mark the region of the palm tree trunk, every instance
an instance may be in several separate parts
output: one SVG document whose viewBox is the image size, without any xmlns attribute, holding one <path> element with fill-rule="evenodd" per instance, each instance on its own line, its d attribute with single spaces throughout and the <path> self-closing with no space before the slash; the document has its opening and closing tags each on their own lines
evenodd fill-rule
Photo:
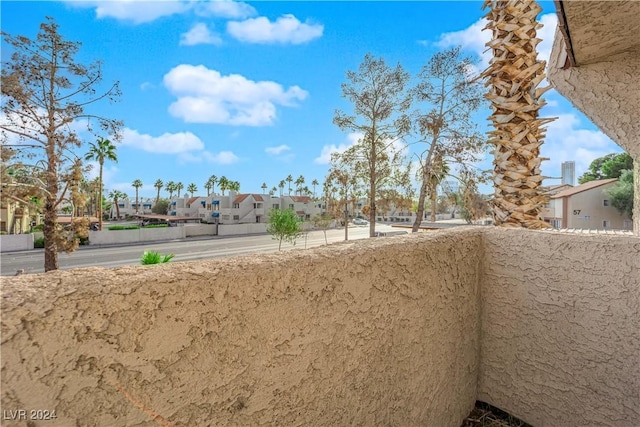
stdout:
<svg viewBox="0 0 640 427">
<path fill-rule="evenodd" d="M 434 185 L 431 189 L 430 193 L 431 207 L 431 222 L 436 222 L 437 220 L 436 215 L 436 211 L 437 205 L 436 207 L 437 201 L 437 189 Z"/>
<path fill-rule="evenodd" d="M 103 169 L 103 161 L 99 161 L 99 200 L 97 201 L 99 225 L 99 229 L 101 232 L 103 227 L 102 210 L 102 195 L 103 187 L 102 183 Z"/>
<path fill-rule="evenodd" d="M 538 191 L 543 179 L 540 168 L 542 160 L 539 155 L 545 130 L 542 126 L 552 120 L 538 118 L 539 109 L 546 104 L 540 97 L 549 88 L 535 89 L 545 76 L 545 62 L 537 59 L 536 45 L 540 41 L 536 37 L 536 32 L 541 26 L 535 19 L 542 9 L 535 0 L 495 1 L 487 0 L 484 7 L 490 6 L 487 28 L 493 31 L 492 40 L 486 45 L 493 50 L 493 58 L 490 65 L 481 75 L 489 80 L 490 88 L 486 97 L 491 101 L 494 112 L 491 116 L 495 130 L 489 133 L 489 141 L 494 147 L 494 220 L 497 225 L 530 228 L 544 228 L 550 226 L 541 219 L 541 211 L 548 198 Z"/>
</svg>

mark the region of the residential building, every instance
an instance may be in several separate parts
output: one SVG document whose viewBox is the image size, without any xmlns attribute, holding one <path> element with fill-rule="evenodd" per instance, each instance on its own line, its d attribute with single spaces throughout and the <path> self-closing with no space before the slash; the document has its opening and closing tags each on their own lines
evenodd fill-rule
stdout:
<svg viewBox="0 0 640 427">
<path fill-rule="evenodd" d="M 629 216 L 621 213 L 613 206 L 606 192 L 616 183 L 617 179 L 610 179 L 593 181 L 574 187 L 569 187 L 550 196 L 550 200 L 543 214 L 544 219 L 555 228 L 586 229 L 609 229 L 632 230 L 632 222 Z"/>
<path fill-rule="evenodd" d="M 109 218 L 113 219 L 117 219 L 117 213 L 119 209 L 120 219 L 133 216 L 137 213 L 142 214 L 149 214 L 153 212 L 151 210 L 155 202 L 155 199 L 149 198 L 139 198 L 138 202 L 140 206 L 136 213 L 136 203 L 135 199 L 131 200 L 130 199 L 118 200 L 118 209 L 116 209 L 115 203 L 111 203 L 111 208 L 109 212 Z"/>
<path fill-rule="evenodd" d="M 19 203 L 9 202 L 3 198 L 0 207 L 0 232 L 8 234 L 19 234 L 29 232 L 32 226 L 40 223 L 40 215 L 36 212 L 30 212 L 29 207 Z"/>
</svg>

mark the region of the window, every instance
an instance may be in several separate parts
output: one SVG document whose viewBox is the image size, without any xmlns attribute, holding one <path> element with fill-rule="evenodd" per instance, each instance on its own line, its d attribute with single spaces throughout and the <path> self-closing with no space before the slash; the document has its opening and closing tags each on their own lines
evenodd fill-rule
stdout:
<svg viewBox="0 0 640 427">
<path fill-rule="evenodd" d="M 583 218 L 583 220 L 587 221 L 591 220 L 590 216 L 585 215 Z"/>
<path fill-rule="evenodd" d="M 253 205 L 254 209 L 258 209 L 263 207 L 263 204 L 261 203 L 254 203 Z"/>
<path fill-rule="evenodd" d="M 603 202 L 603 206 L 606 207 L 610 206 L 610 201 L 608 199 L 604 199 Z"/>
<path fill-rule="evenodd" d="M 609 220 L 603 220 L 602 224 L 603 226 L 603 228 L 610 228 L 611 225 Z"/>
<path fill-rule="evenodd" d="M 239 220 L 239 215 L 234 215 L 233 218 L 233 220 Z"/>
<path fill-rule="evenodd" d="M 294 204 L 289 204 L 289 209 L 294 209 Z"/>
<path fill-rule="evenodd" d="M 222 220 L 229 220 L 229 215 L 222 215 Z"/>
<path fill-rule="evenodd" d="M 279 204 L 274 204 L 273 203 L 272 208 L 277 210 L 278 208 L 279 210 Z"/>
<path fill-rule="evenodd" d="M 233 206 L 234 209 L 238 209 L 240 207 L 239 203 L 234 203 Z"/>
</svg>

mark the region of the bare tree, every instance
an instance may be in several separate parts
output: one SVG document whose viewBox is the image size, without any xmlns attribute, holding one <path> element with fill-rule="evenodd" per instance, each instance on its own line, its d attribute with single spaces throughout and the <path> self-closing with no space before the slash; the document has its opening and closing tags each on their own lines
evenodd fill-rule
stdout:
<svg viewBox="0 0 640 427">
<path fill-rule="evenodd" d="M 348 240 L 349 206 L 356 198 L 357 187 L 358 181 L 350 163 L 341 161 L 337 155 L 332 155 L 332 167 L 326 181 L 327 185 L 331 187 L 335 185 L 336 191 L 339 196 L 335 201 L 334 206 L 334 214 L 337 218 L 343 215 L 344 221 L 345 241 Z"/>
<path fill-rule="evenodd" d="M 58 26 L 51 17 L 40 25 L 40 30 L 35 40 L 22 36 L 15 36 L 2 32 L 3 40 L 10 45 L 12 50 L 10 59 L 2 62 L 1 87 L 3 99 L 0 107 L 6 120 L 0 127 L 5 138 L 10 134 L 20 140 L 16 150 L 31 151 L 33 156 L 43 161 L 45 174 L 44 232 L 45 246 L 44 271 L 58 270 L 58 249 L 73 250 L 77 244 L 75 236 L 64 232 L 57 222 L 56 209 L 62 200 L 68 199 L 66 192 L 70 190 L 74 199 L 74 189 L 82 177 L 80 160 L 71 150 L 80 146 L 81 142 L 72 124 L 85 123 L 90 132 L 96 123 L 100 131 L 112 135 L 117 140 L 121 122 L 84 112 L 89 105 L 102 100 L 115 100 L 120 94 L 117 81 L 104 93 L 97 95 L 96 90 L 103 79 L 99 61 L 86 66 L 74 60 L 81 43 L 65 41 L 58 31 Z M 80 175 L 77 182 L 73 181 Z"/>
<path fill-rule="evenodd" d="M 419 75 L 420 82 L 413 91 L 417 102 L 425 105 L 414 113 L 414 129 L 419 136 L 417 141 L 425 146 L 419 156 L 420 187 L 417 214 L 412 231 L 417 232 L 424 216 L 425 200 L 429 193 L 432 201 L 432 221 L 435 221 L 435 205 L 437 184 L 445 178 L 448 172 L 445 165 L 457 164 L 463 168 L 475 161 L 479 160 L 478 156 L 484 149 L 486 145 L 478 130 L 472 115 L 480 106 L 483 99 L 480 83 L 472 80 L 470 73 L 473 63 L 471 59 L 461 55 L 460 48 L 456 47 L 435 54 L 422 69 Z"/>
<path fill-rule="evenodd" d="M 399 63 L 395 68 L 390 68 L 382 58 L 377 59 L 367 53 L 357 72 L 347 71 L 347 83 L 342 84 L 342 95 L 353 103 L 354 115 L 349 115 L 340 110 L 336 110 L 333 121 L 340 129 L 360 133 L 362 137 L 357 143 L 339 156 L 342 162 L 350 165 L 358 178 L 367 185 L 367 194 L 369 201 L 370 237 L 375 236 L 376 200 L 379 189 L 390 183 L 403 160 L 403 146 L 402 139 L 410 129 L 410 119 L 405 112 L 410 108 L 411 98 L 405 89 L 409 80 L 409 75 Z"/>
</svg>

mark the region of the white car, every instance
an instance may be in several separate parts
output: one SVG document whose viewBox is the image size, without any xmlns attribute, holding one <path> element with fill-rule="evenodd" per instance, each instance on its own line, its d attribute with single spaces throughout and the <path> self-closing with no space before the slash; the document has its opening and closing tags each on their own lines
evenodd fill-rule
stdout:
<svg viewBox="0 0 640 427">
<path fill-rule="evenodd" d="M 368 221 L 360 218 L 356 218 L 351 222 L 355 225 L 368 225 L 369 223 Z"/>
</svg>

